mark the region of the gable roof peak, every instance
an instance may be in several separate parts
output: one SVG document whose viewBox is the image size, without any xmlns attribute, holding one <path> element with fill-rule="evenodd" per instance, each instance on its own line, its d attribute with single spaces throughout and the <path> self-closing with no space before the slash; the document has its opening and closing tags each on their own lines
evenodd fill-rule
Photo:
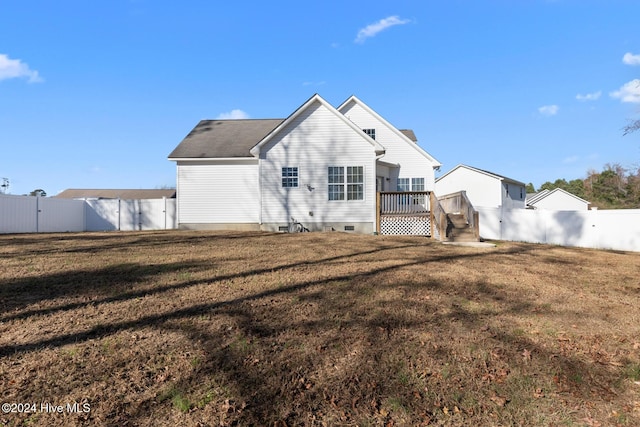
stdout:
<svg viewBox="0 0 640 427">
<path fill-rule="evenodd" d="M 412 130 L 400 130 L 394 126 L 374 110 L 356 96 L 352 95 L 336 108 L 344 116 L 344 110 L 349 103 L 354 103 L 358 105 L 383 124 L 400 138 L 412 146 L 423 156 L 430 160 L 436 169 L 440 168 L 441 163 L 418 145 L 417 140 Z"/>
<path fill-rule="evenodd" d="M 258 156 L 262 147 L 284 128 L 299 116 L 313 104 L 316 102 L 320 103 L 324 107 L 355 130 L 361 131 L 354 123 L 343 114 L 331 105 L 317 93 L 316 93 L 299 107 L 288 117 L 277 126 L 256 144 L 250 151 L 251 154 L 256 157 Z M 379 153 L 384 153 L 385 150 L 383 146 L 371 138 L 363 132 L 359 132 L 375 149 Z"/>
</svg>

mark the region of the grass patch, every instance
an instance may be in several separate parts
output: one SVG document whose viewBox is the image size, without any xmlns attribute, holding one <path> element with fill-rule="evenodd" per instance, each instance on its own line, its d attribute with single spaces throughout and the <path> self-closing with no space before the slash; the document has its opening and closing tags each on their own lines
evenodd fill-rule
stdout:
<svg viewBox="0 0 640 427">
<path fill-rule="evenodd" d="M 6 402 L 89 402 L 92 412 L 64 417 L 64 425 L 453 425 L 640 425 L 637 394 L 640 377 L 640 322 L 637 309 L 640 305 L 640 254 L 502 242 L 494 249 L 444 246 L 423 238 L 352 235 L 343 233 L 309 233 L 169 232 L 0 235 L 0 387 Z M 0 425 L 26 425 L 43 421 L 42 414 L 0 414 Z M 49 417 L 44 422 L 63 422 Z"/>
</svg>

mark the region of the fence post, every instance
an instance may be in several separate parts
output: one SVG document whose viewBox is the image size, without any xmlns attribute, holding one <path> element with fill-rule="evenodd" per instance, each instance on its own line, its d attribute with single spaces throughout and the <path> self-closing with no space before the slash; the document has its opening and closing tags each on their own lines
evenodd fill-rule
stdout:
<svg viewBox="0 0 640 427">
<path fill-rule="evenodd" d="M 164 228 L 166 231 L 167 227 L 167 200 L 166 196 L 163 196 L 163 206 Z"/>
<path fill-rule="evenodd" d="M 40 213 L 39 201 L 39 196 L 36 196 L 36 206 L 35 219 L 36 233 L 40 232 L 39 231 L 39 223 L 40 217 L 39 213 Z"/>
</svg>

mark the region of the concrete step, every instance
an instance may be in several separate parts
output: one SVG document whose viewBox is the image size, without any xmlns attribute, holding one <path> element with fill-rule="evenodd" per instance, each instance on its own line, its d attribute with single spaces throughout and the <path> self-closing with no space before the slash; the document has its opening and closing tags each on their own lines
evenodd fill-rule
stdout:
<svg viewBox="0 0 640 427">
<path fill-rule="evenodd" d="M 476 237 L 475 237 L 473 229 L 469 228 L 459 229 L 454 227 L 451 231 L 449 237 L 449 241 L 460 242 L 470 242 L 477 241 Z"/>
</svg>

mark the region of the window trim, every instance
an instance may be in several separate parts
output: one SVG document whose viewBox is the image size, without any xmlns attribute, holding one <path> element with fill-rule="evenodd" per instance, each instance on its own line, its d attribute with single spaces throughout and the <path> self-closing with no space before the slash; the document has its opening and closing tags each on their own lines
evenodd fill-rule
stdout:
<svg viewBox="0 0 640 427">
<path fill-rule="evenodd" d="M 362 129 L 364 133 L 374 140 L 376 140 L 376 129 L 374 128 L 364 128 L 366 129 Z"/>
<path fill-rule="evenodd" d="M 410 188 L 411 182 L 411 178 L 406 178 L 402 177 L 404 178 L 397 178 L 396 187 L 397 191 L 400 192 L 406 192 L 411 191 L 411 186 Z M 401 186 L 401 182 L 402 180 L 402 184 Z M 406 184 L 406 189 L 405 187 Z"/>
<path fill-rule="evenodd" d="M 411 191 L 425 191 L 425 178 L 423 177 L 412 177 L 411 180 Z M 422 182 L 418 184 L 419 183 L 415 182 L 419 180 Z M 423 188 L 419 189 L 416 189 L 418 186 Z"/>
<path fill-rule="evenodd" d="M 327 200 L 330 202 L 356 202 L 366 200 L 365 184 L 366 180 L 366 168 L 362 165 L 342 165 L 338 166 L 327 166 Z"/>
<path fill-rule="evenodd" d="M 296 165 L 295 167 L 289 166 L 283 166 L 281 169 L 281 188 L 289 189 L 292 188 L 299 188 L 299 169 Z M 285 185 L 288 183 L 289 185 Z"/>
</svg>

